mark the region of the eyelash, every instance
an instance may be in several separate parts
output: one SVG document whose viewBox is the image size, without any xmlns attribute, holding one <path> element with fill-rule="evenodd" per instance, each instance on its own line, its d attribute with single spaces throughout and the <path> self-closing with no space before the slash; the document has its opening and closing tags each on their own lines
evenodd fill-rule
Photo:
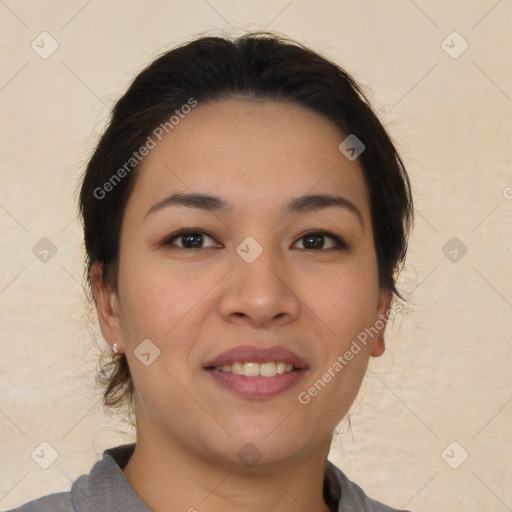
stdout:
<svg viewBox="0 0 512 512">
<path fill-rule="evenodd" d="M 298 241 L 309 237 L 328 237 L 335 241 L 335 246 L 327 249 L 319 248 L 321 249 L 301 249 L 299 250 L 324 252 L 334 250 L 344 250 L 349 249 L 348 244 L 339 236 L 327 231 L 319 230 L 314 230 L 304 234 L 299 237 Z M 167 237 L 162 244 L 164 246 L 173 246 L 172 242 L 177 239 L 189 235 L 205 235 L 214 240 L 214 237 L 206 232 L 198 229 L 185 228 Z M 174 246 L 177 249 L 186 250 L 196 250 L 205 249 L 204 247 L 196 248 L 188 248 L 186 247 Z"/>
</svg>

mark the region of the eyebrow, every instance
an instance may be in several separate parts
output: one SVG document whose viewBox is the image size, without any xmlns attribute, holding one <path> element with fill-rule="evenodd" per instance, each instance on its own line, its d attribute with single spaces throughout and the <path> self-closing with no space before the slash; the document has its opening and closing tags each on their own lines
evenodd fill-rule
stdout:
<svg viewBox="0 0 512 512">
<path fill-rule="evenodd" d="M 154 204 L 145 214 L 145 218 L 151 214 L 171 206 L 194 208 L 214 212 L 224 212 L 228 213 L 234 210 L 233 204 L 224 198 L 202 193 L 175 193 Z M 332 207 L 338 207 L 343 208 L 355 214 L 364 229 L 363 217 L 361 211 L 350 201 L 343 197 L 335 195 L 313 194 L 291 199 L 284 209 L 286 214 L 316 211 Z"/>
</svg>

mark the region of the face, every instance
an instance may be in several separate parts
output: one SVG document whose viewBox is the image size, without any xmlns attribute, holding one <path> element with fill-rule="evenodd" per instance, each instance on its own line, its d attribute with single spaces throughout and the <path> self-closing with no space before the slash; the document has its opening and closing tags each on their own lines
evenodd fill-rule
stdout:
<svg viewBox="0 0 512 512">
<path fill-rule="evenodd" d="M 383 353 L 382 318 L 389 306 L 389 294 L 379 287 L 368 193 L 360 164 L 345 157 L 337 148 L 345 136 L 328 120 L 300 106 L 270 101 L 254 102 L 232 99 L 196 106 L 143 160 L 122 223 L 117 293 L 95 282 L 102 332 L 109 343 L 117 342 L 119 351 L 126 354 L 136 388 L 138 434 L 163 439 L 207 460 L 234 462 L 246 451 L 268 463 L 304 456 L 330 444 L 332 432 L 348 410 L 358 391 L 370 357 Z M 377 326 L 379 332 L 362 342 L 361 332 Z M 192 194 L 210 197 L 185 197 Z"/>
</svg>

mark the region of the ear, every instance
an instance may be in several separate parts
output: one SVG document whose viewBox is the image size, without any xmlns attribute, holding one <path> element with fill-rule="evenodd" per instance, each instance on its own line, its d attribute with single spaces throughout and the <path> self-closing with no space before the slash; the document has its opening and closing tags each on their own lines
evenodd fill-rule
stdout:
<svg viewBox="0 0 512 512">
<path fill-rule="evenodd" d="M 118 353 L 123 352 L 124 345 L 123 338 L 123 330 L 120 318 L 120 309 L 118 296 L 116 292 L 109 286 L 103 282 L 102 271 L 102 265 L 98 262 L 94 262 L 89 273 L 91 281 L 92 290 L 96 301 L 96 306 L 100 328 L 104 338 L 112 348 L 114 342 L 118 342 Z"/>
<path fill-rule="evenodd" d="M 391 306 L 392 295 L 387 289 L 381 288 L 379 294 L 376 315 L 374 325 L 378 332 L 374 337 L 373 340 L 371 352 L 371 356 L 378 357 L 384 353 L 385 349 L 384 333 L 387 323 L 389 315 L 389 311 Z"/>
</svg>

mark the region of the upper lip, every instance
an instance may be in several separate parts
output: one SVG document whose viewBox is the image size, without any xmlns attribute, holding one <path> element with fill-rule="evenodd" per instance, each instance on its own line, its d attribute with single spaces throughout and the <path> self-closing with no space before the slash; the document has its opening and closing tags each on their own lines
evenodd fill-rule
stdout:
<svg viewBox="0 0 512 512">
<path fill-rule="evenodd" d="M 301 358 L 291 351 L 281 346 L 276 346 L 265 348 L 249 345 L 245 345 L 232 348 L 216 356 L 205 364 L 204 368 L 220 367 L 226 365 L 231 365 L 238 362 L 253 362 L 262 363 L 271 361 L 288 363 L 297 368 L 303 369 L 307 369 L 307 365 Z"/>
</svg>

